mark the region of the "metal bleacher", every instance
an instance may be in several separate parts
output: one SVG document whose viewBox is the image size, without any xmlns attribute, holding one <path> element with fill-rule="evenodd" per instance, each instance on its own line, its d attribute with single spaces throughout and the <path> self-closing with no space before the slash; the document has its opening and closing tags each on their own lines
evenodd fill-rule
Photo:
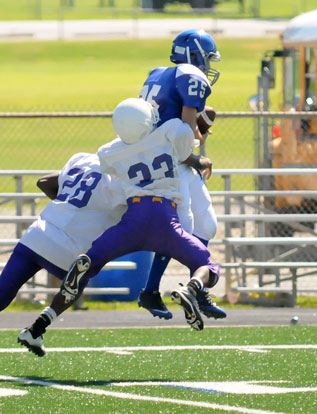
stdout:
<svg viewBox="0 0 317 414">
<path fill-rule="evenodd" d="M 221 244 L 225 252 L 225 260 L 221 265 L 226 274 L 226 292 L 263 293 L 273 293 L 280 292 L 291 293 L 295 301 L 298 293 L 316 293 L 317 289 L 313 287 L 298 289 L 297 283 L 299 278 L 312 275 L 317 275 L 317 234 L 314 228 L 317 218 L 316 214 L 279 214 L 265 207 L 265 198 L 297 196 L 312 199 L 317 199 L 317 190 L 287 190 L 281 191 L 273 190 L 231 191 L 231 180 L 234 175 L 268 176 L 285 175 L 317 175 L 317 168 L 293 168 L 269 169 L 252 169 L 218 170 L 213 171 L 213 175 L 221 175 L 224 180 L 224 191 L 209 191 L 212 199 L 219 197 L 223 200 L 223 206 L 224 214 L 217 214 L 218 222 L 224 222 L 224 236 L 221 241 L 217 240 L 210 241 L 211 245 Z M 297 235 L 292 237 L 271 237 L 267 235 L 267 226 L 271 223 L 284 223 L 291 227 Z M 298 260 L 297 258 L 303 250 L 309 248 L 315 250 L 309 260 Z M 254 237 L 248 237 L 246 233 L 246 223 L 254 225 Z M 256 272 L 257 282 L 252 277 L 252 285 L 248 285 L 248 275 L 254 275 Z M 241 230 L 238 237 L 233 237 L 232 234 L 237 228 Z M 286 269 L 290 272 L 286 275 L 280 276 L 281 269 Z M 256 211 L 256 214 L 248 214 L 248 207 Z M 290 287 L 281 286 L 284 282 L 292 282 Z M 282 245 L 283 253 L 275 253 Z M 273 277 L 264 277 L 272 273 Z M 236 214 L 237 209 L 240 214 Z"/>
<path fill-rule="evenodd" d="M 317 250 L 317 233 L 313 227 L 317 220 L 316 214 L 278 214 L 263 207 L 263 201 L 264 197 L 296 196 L 317 198 L 317 191 L 298 190 L 294 191 L 257 190 L 249 191 L 231 191 L 231 177 L 235 175 L 284 175 L 317 174 L 317 169 L 311 168 L 292 168 L 290 169 L 239 169 L 213 170 L 213 175 L 220 176 L 224 179 L 224 191 L 210 191 L 212 199 L 220 199 L 222 208 L 221 213 L 217 214 L 217 219 L 224 227 L 223 236 L 210 241 L 211 246 L 215 245 L 222 248 L 224 252 L 224 260 L 220 263 L 226 278 L 226 293 L 231 291 L 242 292 L 290 292 L 295 297 L 304 290 L 298 289 L 297 282 L 299 278 L 317 274 L 317 253 L 309 260 L 296 260 L 292 259 L 300 249 L 311 248 Z M 36 219 L 35 207 L 38 200 L 46 197 L 43 193 L 23 193 L 23 179 L 26 175 L 41 176 L 54 171 L 0 170 L 0 176 L 5 175 L 14 177 L 16 184 L 16 191 L 12 193 L 0 193 L 0 205 L 14 200 L 15 206 L 14 215 L 1 215 L 0 209 L 0 224 L 12 224 L 16 230 L 16 238 L 0 238 L 0 247 L 12 248 L 18 241 L 24 229 Z M 292 237 L 268 237 L 264 230 L 267 223 L 286 223 L 297 231 L 299 235 Z M 54 293 L 56 289 L 50 286 L 24 286 L 20 293 Z M 106 265 L 106 269 L 114 268 L 127 269 L 135 268 L 136 264 L 132 262 L 113 262 Z M 119 293 L 118 289 L 102 288 L 86 288 L 86 294 L 113 293 Z M 257 286 L 248 286 L 248 271 L 256 272 L 258 280 Z M 246 235 L 245 227 L 246 223 L 256 226 L 257 230 L 252 238 Z M 242 248 L 259 252 L 250 258 L 238 253 Z M 285 250 L 282 254 L 275 254 L 275 246 L 284 246 Z M 291 288 L 285 288 L 280 285 L 285 281 L 291 281 Z M 30 215 L 23 214 L 26 203 L 30 206 Z M 274 278 L 268 281 L 263 277 L 268 273 L 273 274 Z M 280 275 L 281 269 L 289 269 L 289 275 Z M 233 230 L 238 229 L 239 233 L 238 237 L 233 235 Z M 309 293 L 317 292 L 316 288 L 310 288 Z M 313 223 L 307 227 L 301 223 Z M 122 294 L 126 294 L 127 290 L 123 287 Z M 269 248 L 269 254 L 262 253 Z M 5 264 L 4 262 L 0 264 L 0 270 Z M 252 213 L 247 209 L 252 206 Z M 257 201 L 249 202 L 250 198 Z"/>
</svg>

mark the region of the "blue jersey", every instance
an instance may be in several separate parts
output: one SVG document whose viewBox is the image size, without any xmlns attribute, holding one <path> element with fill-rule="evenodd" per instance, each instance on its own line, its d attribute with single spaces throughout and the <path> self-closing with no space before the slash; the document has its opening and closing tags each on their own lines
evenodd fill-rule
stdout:
<svg viewBox="0 0 317 414">
<path fill-rule="evenodd" d="M 209 81 L 203 72 L 196 67 L 190 64 L 179 64 L 174 67 L 160 67 L 153 70 L 145 82 L 141 92 L 140 97 L 149 102 L 158 109 L 160 117 L 158 126 L 170 119 L 175 118 L 181 118 L 182 110 L 183 106 L 195 107 L 199 113 L 204 109 L 207 97 L 211 94 L 211 89 Z"/>
</svg>

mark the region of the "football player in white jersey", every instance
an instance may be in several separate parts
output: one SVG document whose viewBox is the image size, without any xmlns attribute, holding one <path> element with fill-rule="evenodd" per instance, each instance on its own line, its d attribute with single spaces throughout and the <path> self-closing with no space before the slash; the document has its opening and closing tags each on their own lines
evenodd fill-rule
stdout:
<svg viewBox="0 0 317 414">
<path fill-rule="evenodd" d="M 38 186 L 54 200 L 50 202 L 37 219 L 26 231 L 15 248 L 0 276 L 0 311 L 6 308 L 14 298 L 21 287 L 25 283 L 41 269 L 45 269 L 59 279 L 63 280 L 71 264 L 80 253 L 89 249 L 93 240 L 109 227 L 119 222 L 127 207 L 120 182 L 101 172 L 98 154 L 79 153 L 72 156 L 59 174 L 45 177 L 38 182 Z"/>
<path fill-rule="evenodd" d="M 98 152 L 102 171 L 120 180 L 127 199 L 128 209 L 118 224 L 108 229 L 94 241 L 86 254 L 82 254 L 76 259 L 62 283 L 60 291 L 55 297 L 50 305 L 29 328 L 25 328 L 18 336 L 18 341 L 40 357 L 45 354 L 42 336 L 55 317 L 71 306 L 80 295 L 89 278 L 97 274 L 106 263 L 128 253 L 143 250 L 151 251 L 172 257 L 184 264 L 192 271 L 193 277 L 187 285 L 172 292 L 172 299 L 183 307 L 188 324 L 196 330 L 203 330 L 203 323 L 196 301 L 197 293 L 205 287 L 213 287 L 219 279 L 219 266 L 212 262 L 209 250 L 195 237 L 185 231 L 180 224 L 176 209 L 177 204 L 183 200 L 179 190 L 178 163 L 188 158 L 194 146 L 194 135 L 190 126 L 179 119 L 171 119 L 156 129 L 158 114 L 156 109 L 142 99 L 130 98 L 118 105 L 113 114 L 113 125 L 118 138 L 100 148 Z"/>
<path fill-rule="evenodd" d="M 219 72 L 210 67 L 210 63 L 220 61 L 220 54 L 212 37 L 203 30 L 186 30 L 176 36 L 173 42 L 170 60 L 177 66 L 169 67 L 159 67 L 151 71 L 143 86 L 140 96 L 158 109 L 160 117 L 159 125 L 173 118 L 178 118 L 190 125 L 197 139 L 203 144 L 207 135 L 202 136 L 197 125 L 198 114 L 204 110 L 207 98 L 211 93 L 211 88 L 219 78 Z M 208 247 L 208 241 L 215 236 L 217 226 L 217 221 L 209 193 L 201 176 L 197 171 L 201 170 L 206 179 L 210 178 L 212 162 L 204 156 L 199 157 L 192 154 L 181 167 L 180 171 L 183 193 L 188 198 L 185 204 L 190 202 L 194 225 L 193 234 Z M 160 280 L 169 262 L 170 258 L 156 254 L 152 266 L 147 283 L 138 300 L 139 306 L 143 307 L 150 311 L 152 315 L 168 319 L 172 318 L 172 313 L 167 309 L 162 300 L 159 291 Z M 226 313 L 211 300 L 207 291 L 201 291 L 197 297 L 199 308 L 207 317 L 222 318 L 226 317 Z"/>
</svg>

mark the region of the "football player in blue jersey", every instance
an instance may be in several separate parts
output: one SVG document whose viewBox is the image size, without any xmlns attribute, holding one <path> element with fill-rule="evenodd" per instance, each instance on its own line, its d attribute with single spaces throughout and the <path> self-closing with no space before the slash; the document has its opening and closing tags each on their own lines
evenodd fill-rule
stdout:
<svg viewBox="0 0 317 414">
<path fill-rule="evenodd" d="M 170 60 L 177 65 L 173 67 L 159 67 L 151 71 L 143 86 L 140 97 L 149 102 L 158 109 L 160 117 L 159 125 L 173 118 L 179 118 L 184 122 L 189 124 L 194 132 L 195 137 L 203 145 L 208 134 L 201 134 L 197 125 L 197 119 L 200 113 L 204 111 L 206 100 L 211 93 L 211 88 L 219 78 L 219 71 L 210 67 L 210 63 L 220 61 L 220 54 L 212 37 L 203 30 L 188 30 L 177 35 L 173 42 Z M 209 158 L 192 154 L 186 161 L 180 169 L 181 180 L 187 182 L 187 194 L 189 198 L 193 216 L 194 226 L 193 234 L 207 246 L 209 241 L 216 234 L 217 222 L 216 217 L 207 188 L 204 183 L 202 176 L 208 179 L 210 177 L 212 164 Z M 154 258 L 148 281 L 138 300 L 139 306 L 145 308 L 151 312 L 153 316 L 168 319 L 172 318 L 172 314 L 166 307 L 161 298 L 159 291 L 160 280 L 169 262 L 170 258 L 156 254 Z M 202 290 L 197 298 L 200 310 L 205 316 L 217 319 L 226 317 L 226 313 L 211 300 L 207 290 Z"/>
</svg>

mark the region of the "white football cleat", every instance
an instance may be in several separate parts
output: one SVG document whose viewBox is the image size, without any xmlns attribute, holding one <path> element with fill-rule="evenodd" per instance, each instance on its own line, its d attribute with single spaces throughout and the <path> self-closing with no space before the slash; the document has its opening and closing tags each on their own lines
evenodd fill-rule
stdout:
<svg viewBox="0 0 317 414">
<path fill-rule="evenodd" d="M 33 338 L 31 331 L 27 328 L 26 328 L 21 331 L 19 335 L 18 334 L 17 342 L 24 346 L 28 348 L 29 351 L 35 354 L 40 357 L 44 356 L 46 353 L 43 343 L 43 338 L 41 334 L 38 338 Z"/>
</svg>

